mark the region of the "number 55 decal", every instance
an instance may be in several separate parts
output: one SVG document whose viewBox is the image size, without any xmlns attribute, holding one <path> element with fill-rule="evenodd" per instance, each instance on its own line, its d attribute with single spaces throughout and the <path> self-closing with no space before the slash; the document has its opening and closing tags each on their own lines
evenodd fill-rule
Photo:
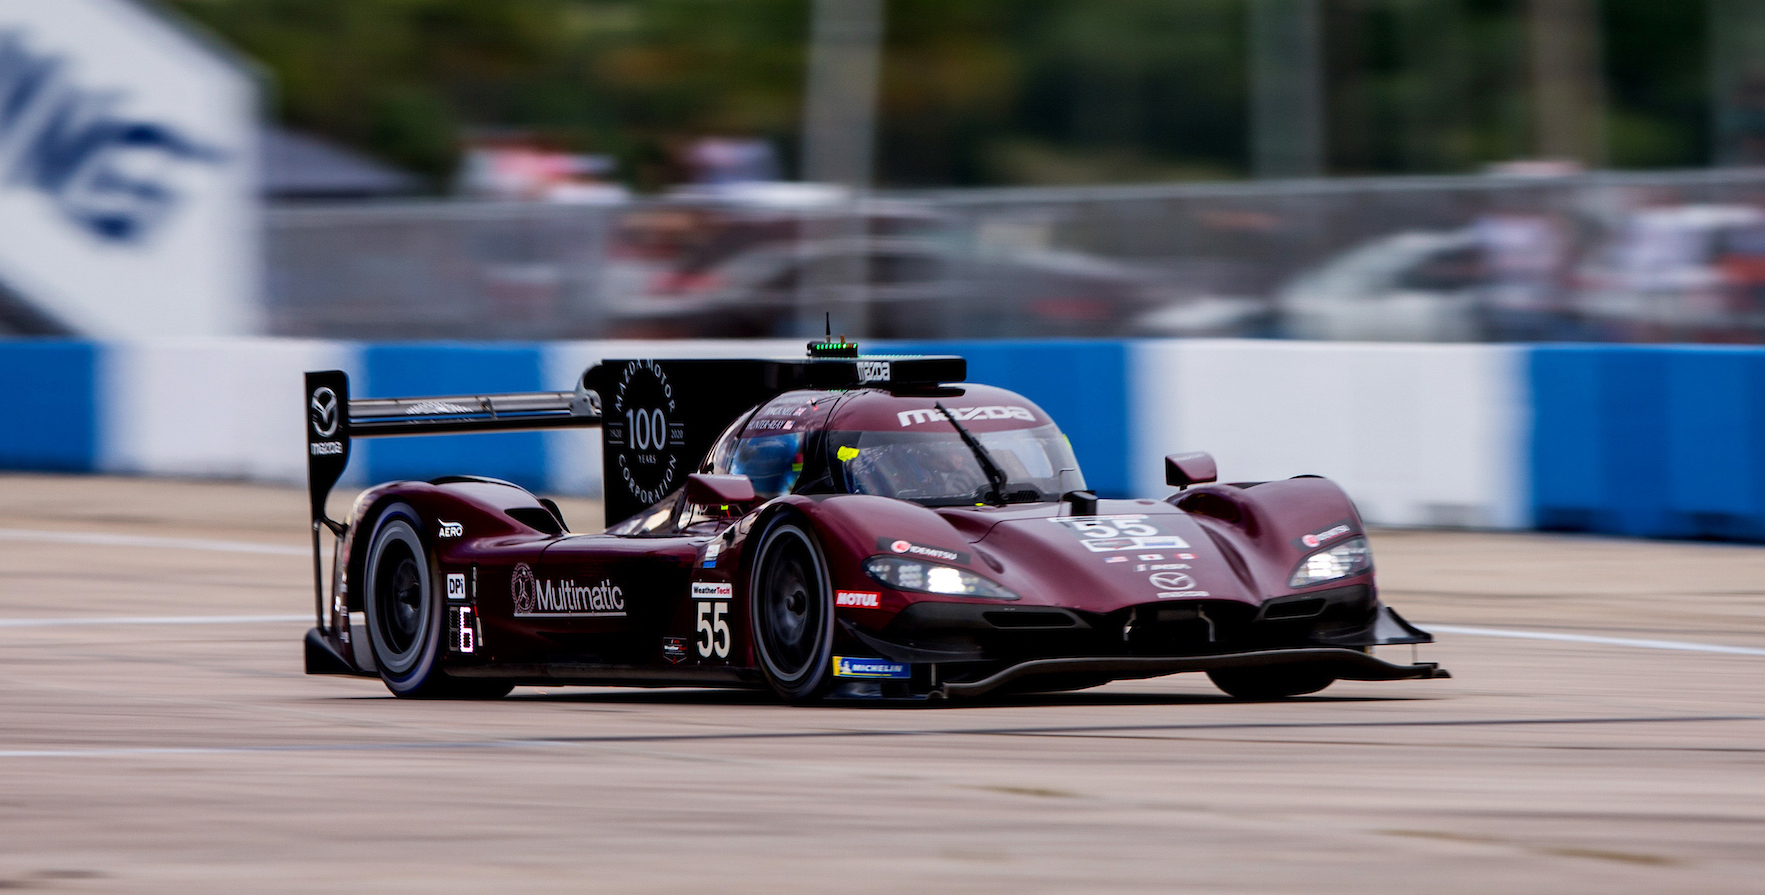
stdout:
<svg viewBox="0 0 1765 895">
<path fill-rule="evenodd" d="M 1160 519 L 1142 514 L 1078 517 L 1059 517 L 1048 520 L 1064 526 L 1079 536 L 1080 543 L 1090 552 L 1099 553 L 1135 549 L 1184 549 L 1189 546 L 1181 537 L 1167 533 L 1158 526 Z"/>
<path fill-rule="evenodd" d="M 726 617 L 729 612 L 729 600 L 732 596 L 732 584 L 700 583 L 692 584 L 693 597 L 696 601 L 696 612 L 697 652 L 703 658 L 716 657 L 722 659 L 729 657 L 732 643 L 732 634 Z"/>
<path fill-rule="evenodd" d="M 700 636 L 696 646 L 701 657 L 711 657 L 714 653 L 717 658 L 727 658 L 730 651 L 731 641 L 730 629 L 725 618 L 728 608 L 728 602 L 697 602 L 697 630 Z"/>
</svg>

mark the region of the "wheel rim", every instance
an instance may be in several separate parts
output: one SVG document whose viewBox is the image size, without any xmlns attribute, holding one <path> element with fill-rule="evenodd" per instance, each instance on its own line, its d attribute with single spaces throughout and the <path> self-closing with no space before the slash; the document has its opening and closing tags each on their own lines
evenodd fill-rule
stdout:
<svg viewBox="0 0 1765 895">
<path fill-rule="evenodd" d="M 758 579 L 757 602 L 764 656 L 773 674 L 784 683 L 799 681 L 812 673 L 819 659 L 827 616 L 819 564 L 806 537 L 794 527 L 785 527 L 776 532 L 768 545 Z"/>
<path fill-rule="evenodd" d="M 368 563 L 367 592 L 378 662 L 393 674 L 406 674 L 418 664 L 429 627 L 429 578 L 420 541 L 411 526 L 401 518 L 386 522 L 375 540 Z"/>
<path fill-rule="evenodd" d="M 382 589 L 377 602 L 382 608 L 382 623 L 390 648 L 397 653 L 406 652 L 415 642 L 420 631 L 421 583 L 415 561 L 404 544 L 393 544 L 382 560 Z M 391 574 L 384 572 L 390 565 Z"/>
</svg>

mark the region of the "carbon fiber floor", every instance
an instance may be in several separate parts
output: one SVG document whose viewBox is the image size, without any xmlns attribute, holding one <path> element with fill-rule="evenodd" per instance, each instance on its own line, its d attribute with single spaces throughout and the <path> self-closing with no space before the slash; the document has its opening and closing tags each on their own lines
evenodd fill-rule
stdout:
<svg viewBox="0 0 1765 895">
<path fill-rule="evenodd" d="M 132 892 L 392 891 L 893 893 L 916 892 L 1765 892 L 1765 549 L 1520 535 L 1384 532 L 1374 538 L 1387 598 L 1417 623 L 1454 629 L 1422 653 L 1454 671 L 1453 681 L 1337 685 L 1315 697 L 1270 704 L 1235 704 L 1192 675 L 1063 695 L 939 709 L 787 708 L 750 693 L 522 689 L 497 704 L 394 701 L 375 682 L 302 676 L 299 643 L 311 602 L 299 492 L 212 484 L 15 476 L 0 481 L 0 889 Z M 596 508 L 575 502 L 566 516 L 591 519 Z"/>
</svg>

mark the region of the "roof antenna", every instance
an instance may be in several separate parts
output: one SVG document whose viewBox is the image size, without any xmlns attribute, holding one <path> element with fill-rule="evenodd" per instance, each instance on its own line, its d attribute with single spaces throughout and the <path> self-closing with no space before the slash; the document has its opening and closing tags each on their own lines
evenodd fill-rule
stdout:
<svg viewBox="0 0 1765 895">
<path fill-rule="evenodd" d="M 826 336 L 822 342 L 811 342 L 807 345 L 810 358 L 858 358 L 858 343 L 848 342 L 843 334 L 838 344 L 834 343 L 831 327 L 831 312 L 825 312 Z"/>
</svg>

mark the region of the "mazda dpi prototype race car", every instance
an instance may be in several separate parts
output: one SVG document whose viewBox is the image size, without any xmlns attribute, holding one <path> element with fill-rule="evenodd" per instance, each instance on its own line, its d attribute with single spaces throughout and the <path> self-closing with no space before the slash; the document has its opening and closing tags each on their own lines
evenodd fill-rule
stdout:
<svg viewBox="0 0 1765 895">
<path fill-rule="evenodd" d="M 794 703 L 832 697 L 924 698 L 1084 688 L 1115 680 L 1201 670 L 1237 698 L 1275 698 L 1319 691 L 1334 681 L 1447 677 L 1434 663 L 1393 664 L 1372 656 L 1372 646 L 1431 641 L 1378 600 L 1369 548 L 1355 507 L 1337 486 L 1321 477 L 1215 485 L 1215 462 L 1205 453 L 1166 457 L 1167 481 L 1182 490 L 1166 499 L 1105 500 L 1088 491 L 1065 435 L 1034 402 L 999 388 L 967 383 L 962 357 L 862 357 L 845 341 L 813 344 L 806 359 L 606 361 L 584 372 L 573 392 L 352 400 L 342 371 L 307 373 L 308 453 L 318 625 L 305 636 L 307 673 L 376 676 L 402 697 L 500 697 L 517 685 L 768 687 Z M 556 504 L 505 481 L 468 475 L 384 484 L 362 493 L 344 522 L 327 518 L 324 505 L 359 437 L 599 425 L 603 434 L 606 531 L 572 535 Z M 321 531 L 336 536 L 327 596 Z"/>
</svg>

